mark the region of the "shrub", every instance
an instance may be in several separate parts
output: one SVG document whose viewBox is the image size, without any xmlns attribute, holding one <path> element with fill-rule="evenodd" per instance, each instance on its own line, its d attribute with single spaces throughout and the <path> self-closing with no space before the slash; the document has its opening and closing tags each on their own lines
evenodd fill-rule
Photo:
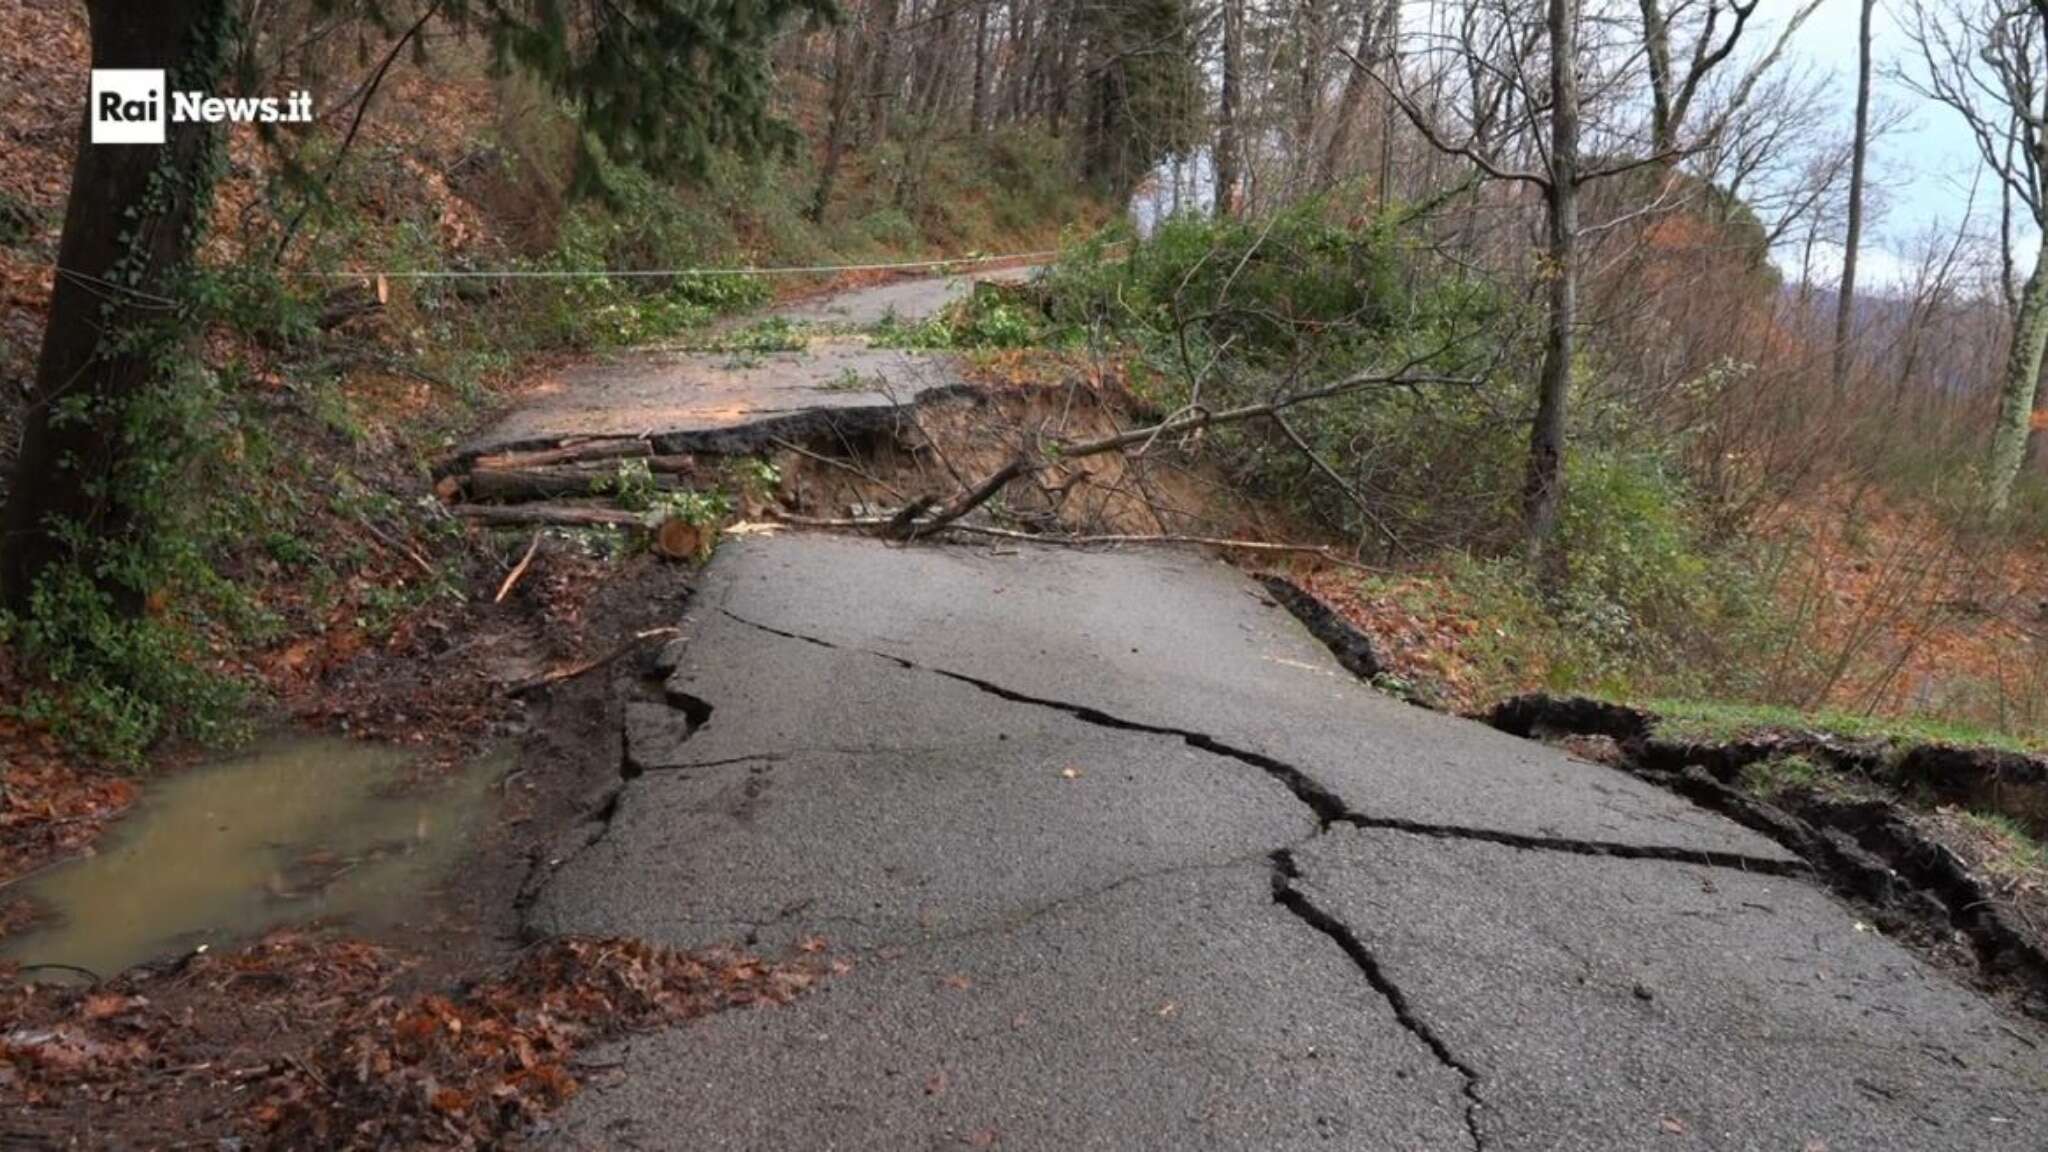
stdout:
<svg viewBox="0 0 2048 1152">
<path fill-rule="evenodd" d="M 1338 379 L 1349 372 L 1408 364 L 1433 374 L 1471 375 L 1479 385 L 1467 388 L 1368 388 L 1290 412 L 1287 423 L 1322 463 L 1267 421 L 1219 428 L 1209 437 L 1229 471 L 1255 494 L 1287 504 L 1342 534 L 1399 555 L 1446 544 L 1491 546 L 1506 541 L 1511 520 L 1521 438 L 1511 414 L 1523 404 L 1519 378 L 1493 364 L 1505 311 L 1492 287 L 1452 276 L 1428 276 L 1403 242 L 1399 215 L 1363 220 L 1334 218 L 1329 204 L 1313 200 L 1262 223 L 1175 216 L 1121 259 L 1105 240 L 1081 246 L 1050 272 L 1046 308 L 1054 323 L 1076 338 L 1120 340 L 1135 349 L 1156 389 L 1144 398 L 1169 411 L 1196 401 L 1216 409 Z M 1342 476 L 1350 492 L 1328 482 L 1322 464 Z M 1360 509 L 1351 492 L 1368 499 L 1371 511 Z"/>
</svg>

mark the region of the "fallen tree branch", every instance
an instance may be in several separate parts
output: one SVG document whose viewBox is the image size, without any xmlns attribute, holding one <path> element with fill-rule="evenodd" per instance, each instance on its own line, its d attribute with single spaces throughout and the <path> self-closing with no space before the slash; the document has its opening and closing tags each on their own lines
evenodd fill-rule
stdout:
<svg viewBox="0 0 2048 1152">
<path fill-rule="evenodd" d="M 647 518 L 641 514 L 615 508 L 582 505 L 528 504 L 507 506 L 474 504 L 461 504 L 447 510 L 454 516 L 490 525 L 507 526 L 620 527 L 648 528 Z"/>
<path fill-rule="evenodd" d="M 1062 461 L 1100 454 L 1137 444 L 1149 444 L 1163 435 L 1178 434 L 1263 417 L 1278 418 L 1283 411 L 1308 403 L 1333 398 L 1370 387 L 1390 385 L 1406 387 L 1427 384 L 1478 387 L 1480 380 L 1434 374 L 1414 375 L 1410 370 L 1425 358 L 1417 358 L 1394 372 L 1357 373 L 1313 389 L 1281 396 L 1271 400 L 1222 410 L 1187 409 L 1157 424 L 1058 448 L 1056 455 Z M 908 539 L 945 527 L 991 499 L 1011 481 L 1046 464 L 1039 454 L 1025 450 L 928 519 L 891 527 L 888 534 Z"/>
<path fill-rule="evenodd" d="M 1282 416 L 1275 414 L 1272 418 L 1273 422 L 1309 461 L 1315 469 L 1323 475 L 1345 495 L 1368 523 L 1384 538 L 1391 547 L 1405 551 L 1399 539 L 1385 523 L 1378 517 L 1360 492 L 1329 464 Z"/>
<path fill-rule="evenodd" d="M 431 563 L 417 551 L 382 531 L 364 515 L 358 514 L 357 520 L 366 533 L 373 541 L 402 556 L 411 562 L 430 578 L 436 578 L 439 574 Z"/>
<path fill-rule="evenodd" d="M 624 643 L 602 656 L 548 672 L 507 686 L 504 691 L 507 696 L 519 697 L 545 687 L 579 677 L 609 665 L 640 646 L 650 639 L 680 634 L 680 627 L 664 627 L 637 632 Z"/>
<path fill-rule="evenodd" d="M 1314 555 L 1341 567 L 1376 574 L 1390 574 L 1389 570 L 1364 564 L 1341 555 L 1327 546 L 1166 533 L 1158 534 L 1104 534 L 1069 536 L 1040 534 L 988 526 L 951 523 L 934 528 L 921 524 L 917 535 L 931 535 L 937 532 L 956 532 L 989 537 L 1068 547 L 1133 544 L 1170 544 L 1193 545 L 1257 552 Z M 890 527 L 892 518 L 831 518 L 809 517 L 776 512 L 776 520 L 797 527 L 867 531 Z"/>
<path fill-rule="evenodd" d="M 537 530 L 524 554 L 502 583 L 493 599 L 493 604 L 502 603 L 528 569 L 543 539 L 543 531 Z"/>
<path fill-rule="evenodd" d="M 783 438 L 770 436 L 769 441 L 786 450 L 821 464 L 849 473 L 875 485 L 900 501 L 905 499 L 902 493 L 886 482 L 854 464 L 810 450 Z"/>
<path fill-rule="evenodd" d="M 1036 468 L 1042 462 L 1029 454 L 1016 457 L 926 520 L 904 519 L 902 523 L 891 522 L 892 533 L 912 540 L 918 535 L 941 529 L 957 520 L 991 498 L 1011 481 Z"/>
</svg>

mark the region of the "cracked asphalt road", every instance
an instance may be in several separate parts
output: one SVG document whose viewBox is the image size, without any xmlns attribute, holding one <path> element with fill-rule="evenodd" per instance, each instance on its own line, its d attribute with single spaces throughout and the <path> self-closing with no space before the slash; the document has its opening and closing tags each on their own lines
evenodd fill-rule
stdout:
<svg viewBox="0 0 2048 1152">
<path fill-rule="evenodd" d="M 664 452 L 749 451 L 775 436 L 800 438 L 830 427 L 850 432 L 894 418 L 901 406 L 964 387 L 957 361 L 948 355 L 873 347 L 855 336 L 820 337 L 793 351 L 694 351 L 653 348 L 630 350 L 572 369 L 532 390 L 520 405 L 464 444 L 458 454 L 468 456 L 542 446 L 580 437 L 648 437 Z M 765 314 L 797 324 L 838 329 L 873 326 L 890 315 L 911 323 L 928 318 L 969 293 L 976 281 L 1019 282 L 1038 270 L 1024 267 L 889 282 L 797 303 Z"/>
<path fill-rule="evenodd" d="M 771 951 L 816 933 L 854 966 L 788 1006 L 724 1014 L 616 1044 L 590 1062 L 614 1066 L 557 1118 L 547 1138 L 561 1147 L 719 1148 L 2006 1149 L 2035 1146 L 2048 1126 L 2048 1035 L 1996 1009 L 1861 924 L 1773 843 L 1627 776 L 1471 723 L 1400 705 L 1362 686 L 1257 585 L 1223 564 L 1183 554 L 918 546 L 789 534 L 728 541 L 706 572 L 660 682 L 629 708 L 623 787 L 606 820 L 563 849 L 528 910 L 537 931 L 629 934 L 684 948 L 740 939 Z"/>
</svg>

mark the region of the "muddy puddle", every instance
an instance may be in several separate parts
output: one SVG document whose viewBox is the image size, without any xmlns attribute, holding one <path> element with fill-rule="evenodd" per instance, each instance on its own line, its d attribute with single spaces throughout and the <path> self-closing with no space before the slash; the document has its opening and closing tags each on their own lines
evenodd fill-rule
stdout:
<svg viewBox="0 0 2048 1152">
<path fill-rule="evenodd" d="M 487 792 L 509 766 L 509 756 L 482 757 L 453 775 L 416 782 L 407 750 L 334 738 L 293 736 L 268 740 L 247 753 L 150 783 L 134 810 L 111 830 L 94 855 L 60 864 L 21 883 L 20 888 L 48 918 L 40 927 L 0 941 L 0 955 L 25 965 L 74 966 L 107 976 L 143 961 L 204 946 L 226 947 L 280 925 L 336 920 L 371 928 L 415 918 L 433 887 L 444 882 L 487 808 Z M 37 978 L 65 979 L 67 968 L 46 967 L 28 973 Z"/>
</svg>

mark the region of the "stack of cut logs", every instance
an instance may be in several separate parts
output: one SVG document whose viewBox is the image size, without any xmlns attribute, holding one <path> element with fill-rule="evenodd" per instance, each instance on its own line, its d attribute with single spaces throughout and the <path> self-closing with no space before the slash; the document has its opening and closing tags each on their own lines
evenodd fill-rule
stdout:
<svg viewBox="0 0 2048 1152">
<path fill-rule="evenodd" d="M 699 556 L 705 541 L 703 530 L 683 518 L 631 511 L 615 504 L 621 468 L 634 461 L 645 465 L 656 493 L 683 490 L 696 472 L 696 460 L 690 455 L 660 455 L 649 440 L 617 437 L 564 442 L 554 447 L 477 456 L 445 475 L 436 484 L 436 493 L 457 516 L 493 526 L 613 527 L 646 533 L 653 550 L 667 557 L 681 559 Z"/>
</svg>

